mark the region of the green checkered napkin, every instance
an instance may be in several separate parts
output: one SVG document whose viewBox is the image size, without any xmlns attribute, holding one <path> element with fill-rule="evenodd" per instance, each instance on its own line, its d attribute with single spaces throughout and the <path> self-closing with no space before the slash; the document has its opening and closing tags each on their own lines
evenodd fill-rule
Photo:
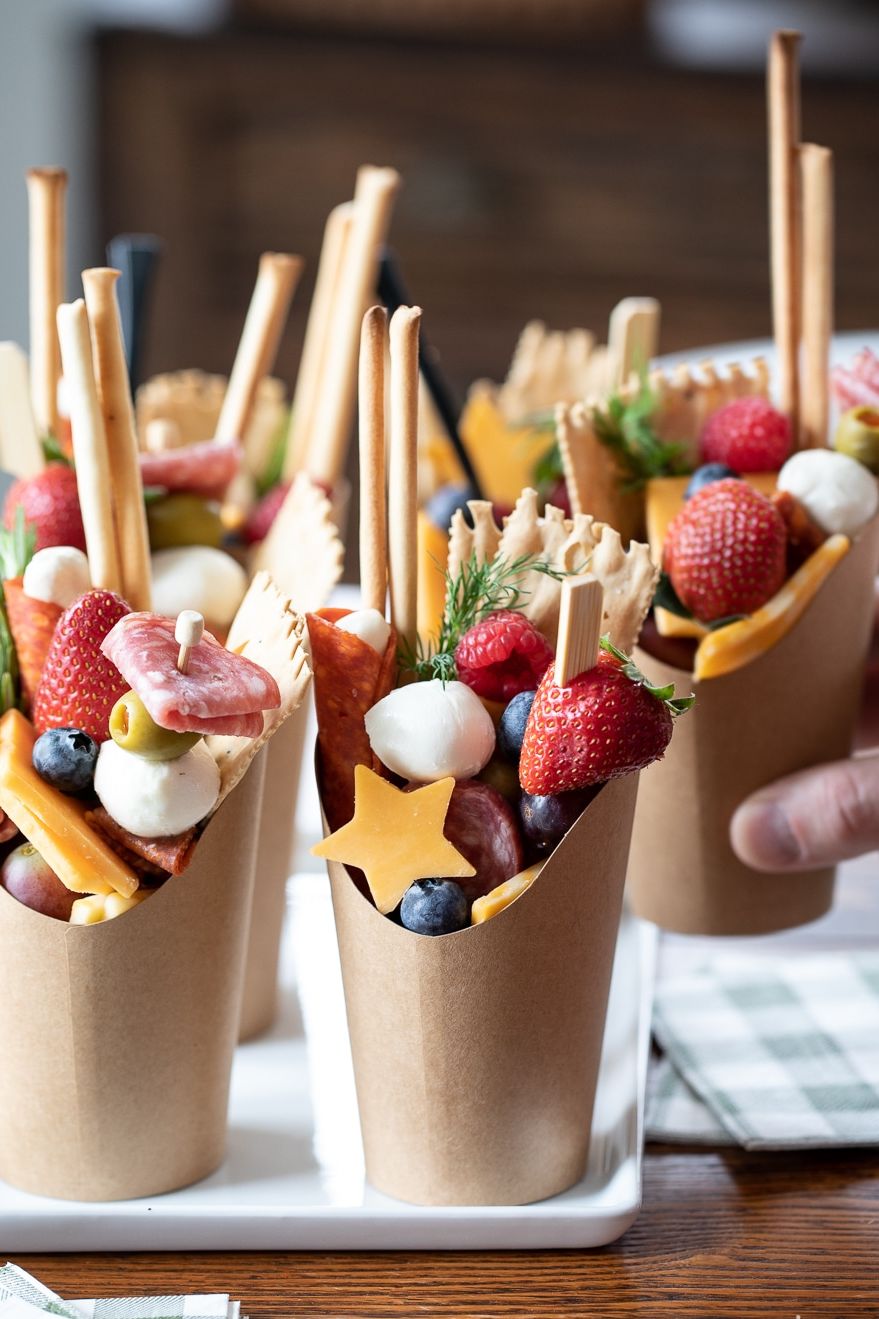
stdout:
<svg viewBox="0 0 879 1319">
<path fill-rule="evenodd" d="M 38 1319 L 40 1314 L 58 1316 L 68 1319 L 239 1319 L 240 1303 L 230 1301 L 228 1294 L 117 1298 L 113 1299 L 65 1301 L 17 1266 L 7 1263 L 0 1271 L 0 1316 L 5 1302 L 10 1306 L 9 1319 Z"/>
<path fill-rule="evenodd" d="M 879 1145 L 879 953 L 837 953 L 762 957 L 722 956 L 698 972 L 658 983 L 653 1031 L 666 1056 L 652 1077 L 647 1114 L 648 1139 L 740 1144 L 748 1149 L 769 1149 Z"/>
</svg>

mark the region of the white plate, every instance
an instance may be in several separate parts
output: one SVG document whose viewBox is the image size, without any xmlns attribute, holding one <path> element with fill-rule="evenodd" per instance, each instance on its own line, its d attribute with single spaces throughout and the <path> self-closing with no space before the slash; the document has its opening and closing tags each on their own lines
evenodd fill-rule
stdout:
<svg viewBox="0 0 879 1319">
<path fill-rule="evenodd" d="M 150 1200 L 98 1205 L 44 1200 L 0 1186 L 0 1248 L 7 1254 L 18 1251 L 269 1249 L 466 1249 L 593 1247 L 613 1241 L 634 1221 L 640 1207 L 644 1101 L 656 944 L 655 930 L 625 914 L 618 940 L 589 1163 L 585 1180 L 565 1194 L 529 1207 L 420 1209 L 382 1196 L 366 1186 L 328 885 L 325 876 L 310 874 L 292 880 L 284 953 L 284 1004 L 281 1022 L 268 1038 L 239 1048 L 233 1076 L 228 1159 L 216 1175 L 190 1188 Z"/>
</svg>

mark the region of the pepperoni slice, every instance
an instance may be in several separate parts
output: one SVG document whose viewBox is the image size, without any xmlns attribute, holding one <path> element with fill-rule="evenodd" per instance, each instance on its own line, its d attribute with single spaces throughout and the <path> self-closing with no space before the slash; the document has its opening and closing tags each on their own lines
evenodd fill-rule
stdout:
<svg viewBox="0 0 879 1319">
<path fill-rule="evenodd" d="M 237 441 L 208 440 L 177 449 L 154 453 L 140 453 L 139 458 L 143 486 L 162 487 L 170 491 L 186 491 L 211 496 L 221 496 L 240 467 L 242 448 Z"/>
<path fill-rule="evenodd" d="M 224 648 L 207 630 L 198 645 L 192 649 L 186 674 L 176 668 L 180 648 L 174 637 L 175 621 L 152 613 L 128 614 L 115 625 L 101 644 L 102 653 L 110 660 L 141 699 L 152 718 L 160 727 L 181 732 L 187 731 L 255 737 L 263 730 L 262 711 L 279 707 L 281 699 L 279 689 L 273 677 L 259 665 Z"/>
</svg>

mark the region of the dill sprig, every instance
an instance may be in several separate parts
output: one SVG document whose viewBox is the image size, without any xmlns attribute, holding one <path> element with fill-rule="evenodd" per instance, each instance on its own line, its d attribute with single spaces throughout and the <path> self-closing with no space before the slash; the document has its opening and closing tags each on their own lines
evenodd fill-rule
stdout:
<svg viewBox="0 0 879 1319">
<path fill-rule="evenodd" d="M 435 643 L 424 644 L 419 640 L 415 649 L 401 644 L 399 658 L 401 668 L 412 673 L 420 680 L 439 679 L 444 682 L 453 681 L 457 675 L 454 658 L 454 651 L 461 637 L 472 627 L 489 614 L 499 610 L 519 608 L 529 593 L 522 583 L 527 573 L 534 571 L 560 581 L 569 574 L 547 561 L 525 554 L 510 560 L 499 557 L 480 565 L 474 552 L 459 568 L 454 576 L 445 572 L 446 604 L 438 636 Z"/>
<path fill-rule="evenodd" d="M 682 445 L 663 441 L 656 433 L 651 420 L 658 402 L 646 375 L 642 372 L 637 395 L 625 402 L 619 393 L 614 393 L 603 408 L 596 406 L 591 413 L 596 436 L 614 455 L 624 481 L 624 489 L 631 491 L 641 489 L 648 480 L 654 477 L 683 474 L 688 469 Z"/>
</svg>

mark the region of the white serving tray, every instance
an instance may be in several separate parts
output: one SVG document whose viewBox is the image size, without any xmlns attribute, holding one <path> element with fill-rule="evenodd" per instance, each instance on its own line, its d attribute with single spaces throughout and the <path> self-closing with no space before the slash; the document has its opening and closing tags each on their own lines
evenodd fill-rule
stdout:
<svg viewBox="0 0 879 1319">
<path fill-rule="evenodd" d="M 620 928 L 594 1121 L 590 1161 L 585 1179 L 565 1194 L 532 1206 L 505 1208 L 418 1208 L 390 1199 L 366 1186 L 328 885 L 324 875 L 304 874 L 292 879 L 283 958 L 283 1007 L 281 1019 L 269 1037 L 239 1048 L 233 1076 L 228 1158 L 217 1174 L 193 1187 L 154 1199 L 110 1204 L 69 1203 L 29 1196 L 0 1184 L 0 1253 L 56 1251 L 263 1249 L 480 1249 L 601 1246 L 615 1239 L 634 1221 L 640 1208 L 644 1102 L 656 944 L 656 930 L 625 914 Z"/>
</svg>

